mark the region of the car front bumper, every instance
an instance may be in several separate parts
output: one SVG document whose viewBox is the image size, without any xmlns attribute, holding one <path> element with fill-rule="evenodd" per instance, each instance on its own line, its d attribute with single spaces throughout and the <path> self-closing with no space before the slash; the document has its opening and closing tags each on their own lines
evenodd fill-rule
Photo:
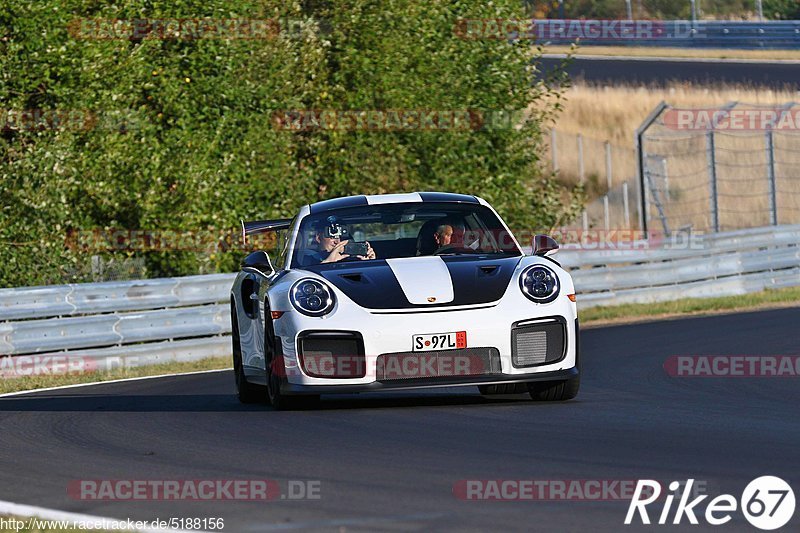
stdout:
<svg viewBox="0 0 800 533">
<path fill-rule="evenodd" d="M 287 313 L 275 323 L 276 336 L 280 339 L 286 373 L 281 390 L 288 394 L 324 394 L 462 386 L 504 384 L 564 380 L 578 376 L 578 327 L 576 306 L 565 295 L 548 304 L 534 304 L 520 294 L 518 299 L 507 297 L 496 305 L 459 310 L 444 309 L 434 312 L 406 313 L 375 313 L 360 308 L 321 319 L 302 316 L 298 313 Z M 381 356 L 399 356 L 404 361 L 418 355 L 424 357 L 432 352 L 412 352 L 412 336 L 416 334 L 429 334 L 466 331 L 467 350 L 447 350 L 436 353 L 443 357 L 461 357 L 471 350 L 493 350 L 492 366 L 484 372 L 453 373 L 444 375 L 402 376 L 398 379 L 383 379 Z M 301 337 L 310 333 L 346 333 L 363 339 L 363 377 L 312 377 L 301 364 Z M 563 352 L 557 360 L 531 366 L 514 365 L 515 341 L 512 334 L 515 325 L 559 321 L 563 326 Z"/>
</svg>

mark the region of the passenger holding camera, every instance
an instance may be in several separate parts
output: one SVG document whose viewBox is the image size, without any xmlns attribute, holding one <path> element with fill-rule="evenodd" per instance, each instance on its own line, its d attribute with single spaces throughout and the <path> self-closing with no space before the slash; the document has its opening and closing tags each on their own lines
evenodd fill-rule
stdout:
<svg viewBox="0 0 800 533">
<path fill-rule="evenodd" d="M 348 238 L 349 234 L 346 228 L 336 223 L 333 223 L 317 231 L 315 235 L 316 249 L 313 255 L 314 259 L 320 263 L 330 263 L 340 261 L 351 256 L 350 252 L 361 260 L 376 259 L 376 254 L 368 242 L 362 243 L 353 243 L 349 246 L 350 241 Z"/>
</svg>

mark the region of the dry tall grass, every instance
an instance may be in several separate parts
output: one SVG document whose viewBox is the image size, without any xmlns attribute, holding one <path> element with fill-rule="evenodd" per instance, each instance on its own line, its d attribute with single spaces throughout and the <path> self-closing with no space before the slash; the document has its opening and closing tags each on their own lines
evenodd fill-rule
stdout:
<svg viewBox="0 0 800 533">
<path fill-rule="evenodd" d="M 606 160 L 603 140 L 608 140 L 612 148 L 612 188 L 627 180 L 631 191 L 631 219 L 638 218 L 635 212 L 636 158 L 634 150 L 634 132 L 661 100 L 681 108 L 718 108 L 729 102 L 763 105 L 776 105 L 800 99 L 797 92 L 731 86 L 713 88 L 678 85 L 666 88 L 602 87 L 579 84 L 567 91 L 565 108 L 555 124 L 559 175 L 567 183 L 577 183 L 579 172 L 577 134 L 583 135 L 584 172 L 591 200 L 606 193 Z M 672 227 L 692 227 L 699 230 L 711 230 L 709 174 L 705 137 L 702 132 L 677 132 L 661 126 L 654 128 L 647 146 L 648 153 L 663 156 L 650 164 L 658 167 L 654 179 L 655 194 Z M 731 133 L 719 131 L 716 135 L 716 170 L 718 181 L 719 221 L 722 230 L 769 224 L 769 184 L 764 132 Z M 778 223 L 800 223 L 800 151 L 800 133 L 780 132 L 774 138 L 776 184 L 778 191 Z M 620 227 L 621 206 L 612 204 L 612 226 Z M 596 226 L 602 213 L 596 204 L 588 210 Z M 655 204 L 651 203 L 650 218 L 659 219 Z M 622 202 L 612 194 L 611 204 Z"/>
<path fill-rule="evenodd" d="M 717 107 L 732 101 L 745 102 L 749 104 L 779 104 L 791 101 L 800 101 L 800 92 L 782 91 L 743 86 L 702 87 L 690 85 L 675 85 L 664 88 L 615 86 L 595 86 L 583 84 L 576 84 L 566 92 L 565 110 L 558 118 L 557 130 L 564 133 L 581 134 L 588 137 L 605 140 L 620 146 L 633 146 L 634 132 L 659 102 L 665 101 L 676 107 Z"/>
</svg>

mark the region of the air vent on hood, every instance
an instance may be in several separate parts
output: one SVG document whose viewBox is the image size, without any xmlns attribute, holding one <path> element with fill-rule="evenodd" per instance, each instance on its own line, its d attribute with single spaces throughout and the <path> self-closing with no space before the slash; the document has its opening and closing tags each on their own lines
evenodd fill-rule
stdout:
<svg viewBox="0 0 800 533">
<path fill-rule="evenodd" d="M 494 275 L 498 270 L 500 268 L 496 265 L 486 265 L 484 266 L 480 266 L 479 268 L 480 272 L 484 275 Z"/>
<path fill-rule="evenodd" d="M 348 281 L 359 283 L 362 281 L 362 274 L 360 273 L 349 273 L 345 274 L 340 274 L 340 277 Z"/>
</svg>

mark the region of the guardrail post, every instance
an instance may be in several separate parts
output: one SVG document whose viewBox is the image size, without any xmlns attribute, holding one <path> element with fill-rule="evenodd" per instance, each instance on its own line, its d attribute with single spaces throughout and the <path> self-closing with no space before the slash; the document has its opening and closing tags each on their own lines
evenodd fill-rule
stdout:
<svg viewBox="0 0 800 533">
<path fill-rule="evenodd" d="M 604 218 L 604 223 L 605 231 L 609 233 L 610 227 L 610 223 L 609 202 L 608 195 L 603 196 Z"/>
<path fill-rule="evenodd" d="M 715 161 L 715 147 L 714 130 L 709 130 L 706 136 L 707 154 L 710 190 L 710 205 L 711 225 L 715 234 L 720 231 L 719 221 L 718 202 L 717 179 Z"/>
<path fill-rule="evenodd" d="M 767 172 L 770 201 L 770 221 L 771 225 L 775 226 L 778 224 L 777 215 L 777 196 L 775 172 L 774 143 L 774 136 L 773 131 L 770 127 L 765 134 L 767 162 Z"/>
<path fill-rule="evenodd" d="M 605 157 L 606 169 L 607 183 L 607 187 L 609 191 L 611 190 L 613 181 L 612 176 L 612 157 L 611 146 L 609 141 L 605 141 Z"/>
</svg>

